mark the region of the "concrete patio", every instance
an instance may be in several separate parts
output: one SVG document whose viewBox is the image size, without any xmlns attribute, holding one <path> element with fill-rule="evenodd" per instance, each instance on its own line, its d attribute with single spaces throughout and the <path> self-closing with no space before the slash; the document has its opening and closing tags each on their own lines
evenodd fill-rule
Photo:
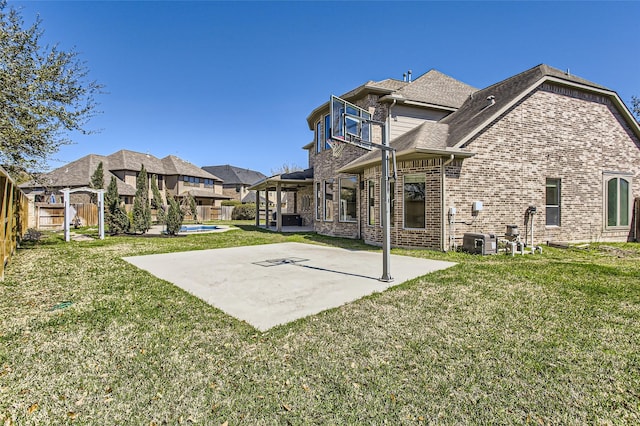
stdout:
<svg viewBox="0 0 640 426">
<path fill-rule="evenodd" d="M 375 292 L 380 292 L 414 278 L 439 270 L 451 267 L 455 263 L 391 255 L 391 272 L 394 282 L 382 282 L 378 280 L 382 273 L 382 256 L 380 252 L 359 251 L 299 243 L 282 243 L 262 245 L 129 257 L 123 258 L 128 262 L 160 278 L 168 281 L 227 313 L 263 331 L 272 327 L 343 305 Z"/>
</svg>

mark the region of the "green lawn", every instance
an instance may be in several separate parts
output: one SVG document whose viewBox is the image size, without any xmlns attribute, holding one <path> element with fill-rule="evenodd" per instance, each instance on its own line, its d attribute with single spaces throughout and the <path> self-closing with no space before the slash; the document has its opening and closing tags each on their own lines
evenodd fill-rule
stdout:
<svg viewBox="0 0 640 426">
<path fill-rule="evenodd" d="M 23 246 L 9 264 L 4 282 L 0 282 L 0 425 L 57 424 L 246 424 L 619 424 L 640 424 L 640 244 L 593 245 L 587 250 L 544 249 L 543 255 L 481 257 L 455 253 L 397 250 L 393 253 L 460 262 L 457 266 L 413 280 L 388 291 L 262 333 L 177 288 L 121 260 L 122 256 L 292 241 L 376 250 L 354 241 L 308 235 L 282 235 L 259 231 L 247 225 L 236 231 L 174 238 L 114 237 L 101 241 L 63 243 L 60 233 Z"/>
</svg>

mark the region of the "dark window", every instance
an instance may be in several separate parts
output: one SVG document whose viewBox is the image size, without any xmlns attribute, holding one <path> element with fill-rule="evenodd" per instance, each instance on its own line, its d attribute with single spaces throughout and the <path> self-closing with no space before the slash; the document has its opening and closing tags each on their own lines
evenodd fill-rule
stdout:
<svg viewBox="0 0 640 426">
<path fill-rule="evenodd" d="M 607 180 L 606 188 L 606 198 L 607 202 L 606 211 L 606 223 L 608 227 L 625 227 L 629 225 L 630 207 L 630 182 L 623 178 L 618 177 Z"/>
<path fill-rule="evenodd" d="M 546 226 L 560 226 L 560 217 L 561 183 L 561 179 L 546 178 Z"/>
<path fill-rule="evenodd" d="M 425 228 L 425 195 L 426 191 L 425 178 L 425 174 L 412 174 L 404 176 L 404 227 L 419 229 Z"/>
</svg>

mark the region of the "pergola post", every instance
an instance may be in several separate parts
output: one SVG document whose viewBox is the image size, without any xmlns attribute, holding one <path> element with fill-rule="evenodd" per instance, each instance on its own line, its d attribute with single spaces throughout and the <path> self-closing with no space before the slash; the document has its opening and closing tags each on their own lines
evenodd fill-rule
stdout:
<svg viewBox="0 0 640 426">
<path fill-rule="evenodd" d="M 269 229 L 268 228 L 270 227 L 269 222 L 270 224 L 269 215 L 270 217 L 269 204 L 269 192 L 268 188 L 265 188 L 265 196 L 266 200 L 265 209 L 265 228 Z"/>
<path fill-rule="evenodd" d="M 105 229 L 104 226 L 104 189 L 100 189 L 99 191 L 98 189 L 98 205 L 99 225 L 98 223 L 99 229 L 99 239 L 104 240 Z"/>
<path fill-rule="evenodd" d="M 70 241 L 70 199 L 69 201 L 70 195 L 70 188 L 66 188 L 61 190 L 63 194 L 64 202 L 64 233 L 65 241 L 68 242 Z"/>
<path fill-rule="evenodd" d="M 276 188 L 276 209 L 277 213 L 276 226 L 276 231 L 281 233 L 282 229 L 282 214 L 281 209 L 282 211 L 281 204 L 281 183 L 277 181 Z"/>
<path fill-rule="evenodd" d="M 255 222 L 255 226 L 258 227 L 259 227 L 260 223 L 260 191 L 258 190 L 256 190 L 256 205 Z"/>
</svg>

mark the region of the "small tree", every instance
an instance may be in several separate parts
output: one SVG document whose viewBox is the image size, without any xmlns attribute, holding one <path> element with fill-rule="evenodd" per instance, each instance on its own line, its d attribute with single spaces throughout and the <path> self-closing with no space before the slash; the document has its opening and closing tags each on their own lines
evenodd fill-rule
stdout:
<svg viewBox="0 0 640 426">
<path fill-rule="evenodd" d="M 97 167 L 92 176 L 90 182 L 90 188 L 95 189 L 104 189 L 104 177 L 103 164 L 104 163 L 100 162 Z M 92 203 L 97 203 L 97 194 L 91 192 L 90 198 Z"/>
<path fill-rule="evenodd" d="M 632 96 L 632 111 L 635 116 L 639 119 L 640 119 L 640 98 L 636 97 L 637 96 Z"/>
<path fill-rule="evenodd" d="M 156 214 L 157 220 L 159 224 L 164 224 L 166 219 L 165 214 L 165 206 L 162 199 L 157 183 L 157 174 L 152 176 L 151 184 L 152 196 L 151 203 L 151 207 L 156 210 Z"/>
<path fill-rule="evenodd" d="M 119 194 L 118 194 L 116 178 L 112 177 L 109 185 L 105 194 L 105 220 L 109 228 L 109 232 L 113 235 L 128 231 L 130 224 L 128 216 L 123 207 L 121 206 Z"/>
<path fill-rule="evenodd" d="M 151 225 L 151 214 L 149 198 L 149 190 L 147 178 L 147 173 L 143 164 L 137 178 L 136 191 L 132 213 L 132 230 L 135 234 L 139 232 L 144 233 L 150 229 Z"/>
<path fill-rule="evenodd" d="M 174 197 L 171 196 L 167 198 L 168 204 L 168 210 L 166 220 L 166 230 L 167 234 L 172 235 L 176 235 L 179 231 L 182 225 L 183 217 L 183 213 L 179 204 Z"/>
</svg>

